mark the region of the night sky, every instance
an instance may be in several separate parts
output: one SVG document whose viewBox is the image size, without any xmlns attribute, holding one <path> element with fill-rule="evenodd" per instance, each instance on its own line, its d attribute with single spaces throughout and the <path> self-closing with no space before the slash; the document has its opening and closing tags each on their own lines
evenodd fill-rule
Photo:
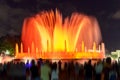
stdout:
<svg viewBox="0 0 120 80">
<path fill-rule="evenodd" d="M 60 10 L 64 17 L 69 16 L 74 12 L 85 13 L 83 14 L 94 16 L 96 17 L 100 26 L 101 31 L 103 40 L 104 44 L 105 42 L 106 49 L 111 51 L 112 50 L 120 49 L 120 0 L 0 0 L 0 37 L 7 35 L 7 34 L 12 35 L 20 35 L 21 33 L 22 26 L 24 18 L 28 17 L 35 14 L 40 11 L 47 10 L 51 10 L 51 9 L 55 10 L 56 8 Z"/>
</svg>

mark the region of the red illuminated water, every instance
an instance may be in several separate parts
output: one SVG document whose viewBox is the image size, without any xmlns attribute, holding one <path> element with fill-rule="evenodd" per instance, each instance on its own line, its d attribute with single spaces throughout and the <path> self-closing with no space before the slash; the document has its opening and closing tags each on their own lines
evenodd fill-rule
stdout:
<svg viewBox="0 0 120 80">
<path fill-rule="evenodd" d="M 65 58 L 70 57 L 76 58 L 76 56 L 81 54 L 90 53 L 92 53 L 87 50 L 99 50 L 99 52 L 95 51 L 91 52 L 94 53 L 101 53 L 101 50 L 98 49 L 100 43 L 102 39 L 101 36 L 101 34 L 97 20 L 93 17 L 84 15 L 85 14 L 74 13 L 70 16 L 72 17 L 66 17 L 65 20 L 57 9 L 56 12 L 50 11 L 44 11 L 37 14 L 31 17 L 25 19 L 23 24 L 22 35 L 22 42 L 21 46 L 22 46 L 20 54 L 21 53 L 28 53 L 28 54 L 33 56 L 33 57 L 45 55 L 43 56 L 46 57 L 46 58 L 52 56 L 51 58 L 56 56 L 57 53 L 57 58 L 60 56 Z M 88 54 L 90 55 L 85 58 L 92 56 L 95 56 L 92 54 Z M 16 49 L 17 53 L 19 53 L 18 49 L 17 51 Z"/>
</svg>

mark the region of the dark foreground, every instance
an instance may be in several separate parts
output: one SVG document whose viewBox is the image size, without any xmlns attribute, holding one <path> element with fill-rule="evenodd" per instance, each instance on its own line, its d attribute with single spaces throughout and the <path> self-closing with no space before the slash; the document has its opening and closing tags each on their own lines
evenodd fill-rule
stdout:
<svg viewBox="0 0 120 80">
<path fill-rule="evenodd" d="M 120 80 L 120 62 L 113 61 L 112 62 L 110 58 L 103 60 L 90 60 L 86 61 L 78 60 L 72 60 L 56 61 L 55 59 L 55 62 L 50 62 L 52 61 L 46 62 L 46 60 L 38 60 L 38 62 L 33 64 L 31 62 L 31 65 L 30 65 L 26 63 L 26 64 L 20 61 L 14 61 L 3 64 L 0 64 L 0 80 L 26 80 L 26 77 L 29 76 L 33 77 L 36 76 L 34 77 L 39 77 L 40 79 L 40 73 L 41 75 L 43 71 L 44 73 L 45 67 L 46 69 L 49 68 L 48 73 L 50 74 L 49 76 L 49 80 L 51 80 L 52 74 L 52 72 L 58 70 L 59 72 L 59 73 L 55 75 L 59 77 L 58 78 L 57 80 L 109 80 L 110 74 L 111 72 L 116 74 L 116 75 L 113 80 Z M 36 70 L 34 71 L 32 73 L 32 70 Z M 33 74 L 37 74 L 35 75 L 33 76 Z M 30 71 L 30 76 L 29 74 Z M 84 62 L 86 63 L 83 63 Z M 46 67 L 47 65 L 47 68 Z"/>
</svg>

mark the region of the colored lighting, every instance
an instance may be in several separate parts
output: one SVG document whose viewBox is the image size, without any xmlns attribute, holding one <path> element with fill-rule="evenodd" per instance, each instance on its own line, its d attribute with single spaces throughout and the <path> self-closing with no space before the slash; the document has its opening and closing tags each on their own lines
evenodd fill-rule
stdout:
<svg viewBox="0 0 120 80">
<path fill-rule="evenodd" d="M 74 13 L 69 19 L 68 17 L 63 20 L 62 16 L 58 10 L 55 11 L 57 12 L 49 11 L 44 11 L 36 15 L 25 19 L 24 22 L 22 32 L 22 42 L 20 48 L 21 48 L 19 53 L 19 49 L 17 43 L 16 46 L 16 58 L 31 57 L 35 58 L 54 59 L 68 59 L 87 58 L 102 58 L 104 57 L 104 45 L 102 44 L 103 46 L 99 46 L 100 43 L 102 39 L 101 37 L 101 33 L 99 28 L 97 20 L 93 17 L 87 16 L 82 14 Z M 90 50 L 93 50 L 93 52 L 88 51 Z M 96 51 L 99 50 L 99 52 Z"/>
</svg>

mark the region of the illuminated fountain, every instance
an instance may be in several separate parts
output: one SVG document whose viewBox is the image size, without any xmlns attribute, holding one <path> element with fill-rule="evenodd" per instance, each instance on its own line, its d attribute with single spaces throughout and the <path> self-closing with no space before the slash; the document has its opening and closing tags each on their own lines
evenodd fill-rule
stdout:
<svg viewBox="0 0 120 80">
<path fill-rule="evenodd" d="M 82 14 L 74 13 L 71 16 L 64 19 L 62 19 L 62 16 L 59 11 L 56 10 L 56 12 L 50 11 L 43 11 L 36 15 L 25 19 L 24 22 L 22 32 L 22 38 L 21 36 L 22 42 L 20 46 L 20 51 L 17 43 L 16 46 L 16 58 L 30 57 L 35 58 L 54 59 L 69 59 L 88 58 L 104 58 L 104 44 L 102 43 L 100 43 L 102 39 L 101 37 L 101 33 L 97 21 L 94 17 L 87 16 Z"/>
</svg>

